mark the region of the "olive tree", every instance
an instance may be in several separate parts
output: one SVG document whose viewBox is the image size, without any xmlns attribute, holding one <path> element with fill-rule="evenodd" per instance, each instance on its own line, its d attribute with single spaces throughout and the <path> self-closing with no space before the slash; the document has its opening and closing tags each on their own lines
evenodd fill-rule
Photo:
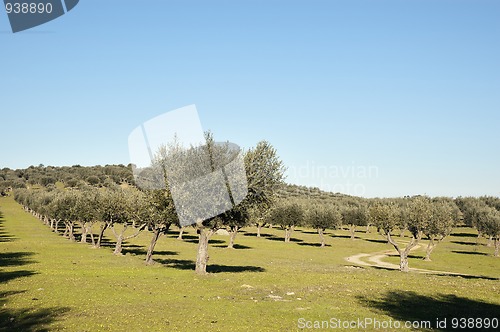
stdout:
<svg viewBox="0 0 500 332">
<path fill-rule="evenodd" d="M 81 236 L 80 243 L 87 243 L 87 235 L 90 235 L 92 244 L 95 246 L 95 242 L 92 230 L 92 227 L 99 217 L 98 213 L 96 213 L 100 202 L 98 201 L 99 195 L 97 190 L 93 188 L 85 188 L 80 191 L 75 191 L 77 194 L 76 203 L 75 207 L 77 216 L 77 220 L 80 224 L 81 232 Z"/>
<path fill-rule="evenodd" d="M 146 204 L 145 194 L 140 191 L 134 189 L 124 190 L 125 214 L 120 223 L 114 223 L 111 228 L 116 240 L 115 248 L 113 253 L 116 255 L 121 255 L 124 241 L 137 237 L 140 233 L 148 224 L 144 215 L 144 208 Z M 133 234 L 125 235 L 129 228 L 133 228 Z M 117 225 L 121 225 L 118 228 Z"/>
<path fill-rule="evenodd" d="M 154 263 L 152 258 L 155 247 L 160 236 L 166 234 L 173 223 L 178 225 L 178 220 L 175 211 L 175 207 L 169 190 L 160 190 L 147 190 L 146 193 L 145 202 L 139 207 L 142 209 L 138 212 L 141 222 L 146 223 L 148 228 L 153 234 L 147 251 L 145 260 L 146 264 L 150 265 Z"/>
<path fill-rule="evenodd" d="M 296 203 L 282 203 L 276 207 L 272 210 L 269 217 L 272 222 L 278 224 L 281 228 L 285 230 L 285 237 L 284 239 L 285 243 L 290 243 L 291 235 L 295 227 L 300 225 L 303 220 L 304 216 L 304 212 L 301 206 Z"/>
<path fill-rule="evenodd" d="M 407 246 L 403 249 L 392 237 L 393 230 L 399 227 L 399 213 L 397 205 L 392 202 L 386 202 L 375 204 L 370 208 L 370 217 L 375 225 L 383 231 L 389 243 L 393 245 L 400 257 L 400 271 L 405 272 L 409 272 L 408 257 L 411 250 L 415 247 L 422 238 L 424 229 L 428 226 L 432 211 L 432 206 L 428 197 L 418 196 L 410 200 L 408 204 L 408 229 L 412 236 Z"/>
<path fill-rule="evenodd" d="M 128 219 L 127 208 L 127 203 L 125 199 L 125 195 L 123 189 L 118 189 L 114 190 L 104 190 L 99 192 L 98 200 L 99 204 L 97 212 L 101 225 L 98 239 L 95 247 L 100 248 L 104 235 L 105 230 L 114 226 L 114 224 L 123 222 Z"/>
<path fill-rule="evenodd" d="M 432 203 L 431 211 L 431 215 L 428 222 L 423 229 L 423 232 L 429 240 L 428 245 L 426 249 L 426 254 L 423 260 L 430 261 L 430 256 L 432 252 L 439 243 L 447 236 L 451 233 L 452 229 L 455 224 L 454 213 L 453 207 L 449 203 L 442 201 Z"/>
<path fill-rule="evenodd" d="M 475 220 L 476 226 L 481 233 L 491 237 L 493 239 L 495 248 L 494 251 L 494 256 L 497 257 L 499 256 L 500 248 L 500 211 L 499 211 L 492 207 L 486 205 L 476 209 L 475 214 Z"/>
<path fill-rule="evenodd" d="M 267 213 L 276 203 L 277 197 L 276 193 L 283 184 L 284 174 L 285 169 L 282 162 L 279 158 L 276 150 L 268 141 L 261 141 L 253 148 L 247 151 L 244 156 L 245 173 L 248 193 L 242 202 L 229 211 L 220 216 L 222 222 L 226 227 L 230 235 L 229 248 L 233 247 L 236 234 L 239 229 L 249 224 L 251 215 L 257 220 L 258 232 L 258 236 L 260 236 L 260 229 L 263 225 Z"/>
<path fill-rule="evenodd" d="M 342 211 L 342 224 L 348 225 L 350 234 L 352 241 L 355 237 L 355 231 L 357 226 L 367 226 L 369 217 L 368 212 L 365 206 L 361 204 L 357 205 L 349 205 L 345 207 Z"/>
<path fill-rule="evenodd" d="M 342 217 L 340 212 L 337 207 L 328 206 L 324 205 L 314 205 L 307 213 L 307 221 L 308 225 L 316 229 L 320 238 L 321 243 L 321 247 L 325 247 L 325 242 L 324 231 L 327 229 L 332 229 L 337 228 L 341 225 Z"/>
<path fill-rule="evenodd" d="M 68 237 L 72 241 L 76 241 L 74 233 L 74 227 L 79 217 L 77 207 L 78 194 L 72 190 L 68 192 L 60 192 L 57 196 L 54 201 L 54 214 L 57 220 L 62 220 L 66 227 L 65 231 L 63 235 Z"/>
</svg>

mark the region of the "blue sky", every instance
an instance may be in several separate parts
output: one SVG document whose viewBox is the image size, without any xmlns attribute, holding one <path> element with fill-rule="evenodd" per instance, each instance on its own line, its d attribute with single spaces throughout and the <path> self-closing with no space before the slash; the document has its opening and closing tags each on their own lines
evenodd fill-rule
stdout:
<svg viewBox="0 0 500 332">
<path fill-rule="evenodd" d="M 500 59 L 500 2 L 475 0 L 323 1 L 256 1 L 83 0 L 71 12 L 42 26 L 12 35 L 5 11 L 0 13 L 0 115 L 2 134 L 0 145 L 0 167 L 23 168 L 33 164 L 57 165 L 129 163 L 127 136 L 139 124 L 162 113 L 195 103 L 204 128 L 212 130 L 217 140 L 228 140 L 248 149 L 264 138 L 272 143 L 288 168 L 288 181 L 366 197 L 423 194 L 434 195 L 500 195 Z"/>
</svg>

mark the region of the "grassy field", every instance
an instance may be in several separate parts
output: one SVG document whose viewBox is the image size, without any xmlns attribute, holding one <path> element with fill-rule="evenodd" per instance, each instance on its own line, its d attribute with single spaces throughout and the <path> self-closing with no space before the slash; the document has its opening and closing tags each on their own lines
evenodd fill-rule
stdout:
<svg viewBox="0 0 500 332">
<path fill-rule="evenodd" d="M 414 251 L 409 266 L 475 275 L 468 277 L 413 273 L 404 274 L 397 271 L 368 267 L 355 267 L 344 258 L 359 253 L 370 253 L 391 249 L 377 233 L 358 232 L 355 240 L 350 240 L 346 231 L 328 232 L 326 248 L 318 248 L 319 236 L 311 229 L 299 229 L 292 234 L 292 243 L 284 244 L 282 230 L 264 228 L 262 238 L 256 238 L 254 228 L 243 229 L 236 239 L 236 250 L 225 249 L 229 237 L 217 234 L 211 241 L 209 275 L 202 277 L 193 274 L 197 237 L 194 231 L 187 232 L 183 241 L 177 240 L 175 231 L 160 239 L 154 255 L 155 265 L 146 267 L 143 262 L 146 245 L 151 238 L 147 232 L 126 243 L 123 256 L 113 256 L 111 247 L 92 249 L 89 245 L 74 243 L 54 233 L 9 198 L 0 198 L 0 331 L 41 331 L 45 330 L 90 331 L 121 331 L 214 330 L 283 331 L 298 330 L 299 322 L 328 321 L 332 318 L 347 321 L 369 318 L 382 322 L 399 321 L 430 321 L 435 328 L 436 318 L 446 319 L 450 328 L 452 318 L 472 317 L 476 318 L 499 317 L 500 310 L 500 259 L 490 256 L 494 249 L 475 245 L 474 230 L 458 229 L 434 250 L 431 263 L 422 261 L 423 248 Z M 383 328 L 379 330 L 411 330 L 404 328 Z M 390 257 L 386 261 L 397 262 L 396 258 Z M 106 234 L 112 246 L 111 234 Z M 372 331 L 375 326 L 363 326 Z"/>
</svg>

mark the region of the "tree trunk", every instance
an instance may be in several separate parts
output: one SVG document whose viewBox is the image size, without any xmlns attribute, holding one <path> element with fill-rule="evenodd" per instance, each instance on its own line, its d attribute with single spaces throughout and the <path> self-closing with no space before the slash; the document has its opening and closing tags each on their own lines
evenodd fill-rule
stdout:
<svg viewBox="0 0 500 332">
<path fill-rule="evenodd" d="M 66 222 L 64 222 L 65 228 L 65 230 L 63 234 L 64 235 L 62 236 L 67 238 L 68 232 L 68 226 Z"/>
<path fill-rule="evenodd" d="M 230 234 L 229 243 L 227 248 L 232 249 L 234 249 L 234 241 L 238 231 L 238 227 L 237 226 L 235 227 L 231 227 L 229 234 Z"/>
<path fill-rule="evenodd" d="M 500 249 L 500 238 L 498 237 L 496 237 L 494 241 L 495 242 L 495 246 L 494 257 L 499 257 Z"/>
<path fill-rule="evenodd" d="M 115 247 L 113 254 L 116 255 L 121 255 L 122 250 L 123 236 L 121 235 L 119 235 L 116 242 Z"/>
<path fill-rule="evenodd" d="M 426 261 L 431 261 L 430 257 L 431 253 L 435 247 L 434 241 L 432 237 L 431 237 L 429 241 L 428 245 L 426 249 L 426 255 L 424 259 Z"/>
<path fill-rule="evenodd" d="M 90 235 L 93 248 L 94 247 L 96 246 L 96 245 L 93 233 L 92 234 L 92 229 L 89 229 L 90 233 L 89 231 Z"/>
<path fill-rule="evenodd" d="M 208 251 L 208 243 L 210 238 L 213 233 L 213 230 L 204 228 L 200 228 L 197 257 L 195 271 L 198 274 L 203 275 L 207 273 L 206 270 L 209 258 Z"/>
<path fill-rule="evenodd" d="M 322 248 L 325 247 L 324 229 L 318 228 L 318 231 L 317 229 L 321 242 L 321 246 Z"/>
<path fill-rule="evenodd" d="M 409 269 L 408 258 L 404 251 L 403 250 L 400 254 L 400 271 L 403 272 L 409 272 Z"/>
<path fill-rule="evenodd" d="M 257 237 L 261 237 L 261 230 L 262 226 L 261 224 L 257 224 Z"/>
<path fill-rule="evenodd" d="M 291 234 L 293 230 L 293 228 L 291 227 L 289 227 L 285 229 L 285 243 L 289 243 L 291 238 Z"/>
<path fill-rule="evenodd" d="M 82 243 L 86 243 L 87 241 L 87 232 L 88 230 L 86 226 L 86 222 L 81 222 L 80 225 L 81 225 L 82 233 L 80 242 Z"/>
<path fill-rule="evenodd" d="M 487 244 L 487 247 L 492 247 L 493 245 L 493 236 L 489 236 Z"/>
<path fill-rule="evenodd" d="M 403 272 L 408 272 L 409 270 L 408 260 L 408 256 L 412 248 L 414 248 L 418 243 L 421 237 L 420 233 L 418 236 L 417 234 L 417 238 L 413 237 L 412 238 L 410 242 L 407 246 L 402 253 L 400 251 L 400 271 Z"/>
<path fill-rule="evenodd" d="M 68 236 L 71 241 L 76 241 L 74 234 L 74 224 L 73 222 L 69 222 L 67 223 L 68 231 Z"/>
<path fill-rule="evenodd" d="M 55 221 L 52 217 L 50 220 L 50 229 L 53 230 L 54 230 L 54 221 Z"/>
<path fill-rule="evenodd" d="M 97 242 L 95 246 L 95 248 L 100 248 L 104 233 L 108 226 L 108 224 L 106 223 L 102 224 L 101 224 L 99 236 Z"/>
<path fill-rule="evenodd" d="M 480 239 L 482 235 L 480 231 L 478 231 L 478 234 L 476 240 L 476 245 L 478 245 L 480 241 Z"/>
<path fill-rule="evenodd" d="M 370 228 L 371 224 L 368 224 L 366 227 L 366 234 L 370 233 Z"/>
<path fill-rule="evenodd" d="M 59 220 L 57 220 L 56 219 L 55 224 L 54 232 L 57 233 L 59 232 L 59 226 L 58 228 L 59 224 Z"/>
<path fill-rule="evenodd" d="M 122 248 L 122 244 L 124 239 L 124 234 L 128 226 L 128 224 L 126 223 L 124 223 L 121 231 L 120 234 L 117 233 L 115 229 L 115 225 L 112 226 L 112 231 L 115 237 L 117 242 L 116 241 L 115 248 L 113 254 L 116 255 L 121 255 Z"/>
<path fill-rule="evenodd" d="M 418 235 L 417 238 L 413 237 L 407 247 L 403 250 L 401 249 L 397 243 L 393 240 L 391 236 L 390 231 L 388 231 L 387 233 L 386 231 L 388 242 L 392 244 L 400 255 L 400 271 L 403 272 L 409 272 L 408 255 L 412 248 L 416 246 L 421 238 L 421 234 Z"/>
<path fill-rule="evenodd" d="M 356 226 L 351 224 L 349 226 L 350 236 L 351 234 L 351 240 L 354 240 L 355 238 L 355 232 Z"/>
<path fill-rule="evenodd" d="M 184 231 L 184 227 L 181 227 L 179 231 L 179 234 L 177 238 L 178 240 L 182 240 L 183 233 Z"/>
<path fill-rule="evenodd" d="M 400 229 L 400 238 L 403 238 L 404 236 L 405 229 Z"/>
<path fill-rule="evenodd" d="M 159 228 L 155 229 L 154 228 L 153 236 L 152 238 L 147 252 L 145 261 L 147 265 L 151 265 L 155 262 L 152 259 L 154 248 L 161 233 Z"/>
</svg>

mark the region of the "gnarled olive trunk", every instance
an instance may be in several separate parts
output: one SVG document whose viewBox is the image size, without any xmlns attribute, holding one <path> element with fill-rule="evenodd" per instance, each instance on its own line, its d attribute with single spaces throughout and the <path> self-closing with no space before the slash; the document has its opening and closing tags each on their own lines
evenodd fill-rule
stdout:
<svg viewBox="0 0 500 332">
<path fill-rule="evenodd" d="M 317 230 L 320 238 L 321 243 L 321 247 L 325 247 L 325 242 L 324 233 L 325 229 L 318 228 Z"/>
<path fill-rule="evenodd" d="M 117 243 L 116 241 L 115 248 L 113 254 L 116 255 L 121 255 L 121 254 L 123 247 L 123 239 L 124 239 L 122 235 L 120 234 L 117 238 Z"/>
<path fill-rule="evenodd" d="M 122 228 L 121 232 L 117 233 L 115 229 L 115 225 L 113 225 L 112 230 L 116 240 L 115 248 L 113 253 L 116 255 L 121 255 L 123 247 L 123 243 L 124 241 L 138 236 L 142 230 L 146 227 L 146 224 L 141 225 L 134 234 L 125 237 L 125 233 L 128 228 L 128 224 L 126 223 L 125 223 Z"/>
<path fill-rule="evenodd" d="M 227 248 L 232 249 L 234 249 L 234 241 L 238 231 L 239 227 L 237 226 L 232 226 L 234 227 L 230 227 L 229 232 L 229 243 Z"/>
<path fill-rule="evenodd" d="M 390 231 L 386 231 L 388 242 L 392 244 L 397 251 L 400 257 L 400 266 L 399 270 L 402 272 L 409 272 L 408 254 L 410 253 L 411 249 L 413 249 L 418 243 L 421 238 L 422 235 L 419 233 L 416 237 L 414 236 L 412 237 L 410 242 L 407 246 L 407 247 L 403 249 L 402 250 L 396 242 L 392 239 Z"/>
<path fill-rule="evenodd" d="M 478 233 L 476 240 L 476 245 L 478 245 L 480 241 L 480 239 L 482 235 L 482 234 L 479 230 Z"/>
<path fill-rule="evenodd" d="M 159 237 L 160 237 L 161 233 L 161 229 L 157 228 L 155 228 L 153 232 L 153 236 L 152 238 L 147 252 L 145 261 L 147 265 L 150 265 L 154 263 L 154 262 L 152 259 L 153 252 Z"/>
<path fill-rule="evenodd" d="M 291 238 L 291 235 L 294 229 L 294 226 L 290 226 L 285 228 L 285 243 L 289 243 Z"/>
<path fill-rule="evenodd" d="M 261 237 L 261 232 L 262 226 L 261 224 L 257 224 L 257 237 Z"/>
<path fill-rule="evenodd" d="M 82 243 L 86 243 L 87 241 L 87 235 L 88 231 L 87 224 L 86 222 L 80 222 L 80 224 L 82 231 L 81 238 L 80 242 Z"/>
<path fill-rule="evenodd" d="M 182 240 L 184 229 L 184 227 L 181 227 L 179 231 L 179 234 L 177 238 L 178 240 Z"/>
<path fill-rule="evenodd" d="M 207 273 L 206 270 L 209 258 L 208 251 L 208 243 L 210 238 L 214 233 L 213 229 L 201 228 L 199 234 L 199 239 L 197 257 L 195 271 L 198 274 L 203 275 Z"/>
<path fill-rule="evenodd" d="M 101 243 L 104 235 L 105 230 L 108 228 L 108 223 L 102 223 L 100 227 L 99 237 L 98 238 L 97 242 L 94 246 L 95 248 L 99 248 L 101 247 Z"/>
<path fill-rule="evenodd" d="M 432 237 L 431 239 L 430 237 L 428 245 L 426 249 L 426 254 L 424 258 L 425 261 L 431 261 L 430 256 L 432 252 L 435 247 L 434 241 Z"/>
<path fill-rule="evenodd" d="M 65 221 L 66 227 L 66 231 L 65 233 L 70 240 L 72 241 L 76 241 L 74 234 L 74 222 L 70 221 Z"/>
<path fill-rule="evenodd" d="M 430 237 L 429 243 L 426 249 L 426 255 L 424 259 L 426 261 L 431 261 L 430 255 L 435 248 L 444 238 L 444 236 L 440 238 L 438 238 L 435 241 L 433 237 Z"/>
<path fill-rule="evenodd" d="M 492 247 L 493 245 L 493 241 L 494 243 L 493 238 L 494 237 L 490 235 L 488 239 L 487 246 L 488 247 Z"/>
<path fill-rule="evenodd" d="M 350 236 L 351 240 L 354 240 L 355 238 L 355 234 L 356 226 L 352 224 L 349 224 L 349 228 Z"/>
<path fill-rule="evenodd" d="M 409 267 L 407 254 L 403 253 L 400 253 L 400 269 L 398 269 L 402 272 L 409 272 Z"/>
</svg>

